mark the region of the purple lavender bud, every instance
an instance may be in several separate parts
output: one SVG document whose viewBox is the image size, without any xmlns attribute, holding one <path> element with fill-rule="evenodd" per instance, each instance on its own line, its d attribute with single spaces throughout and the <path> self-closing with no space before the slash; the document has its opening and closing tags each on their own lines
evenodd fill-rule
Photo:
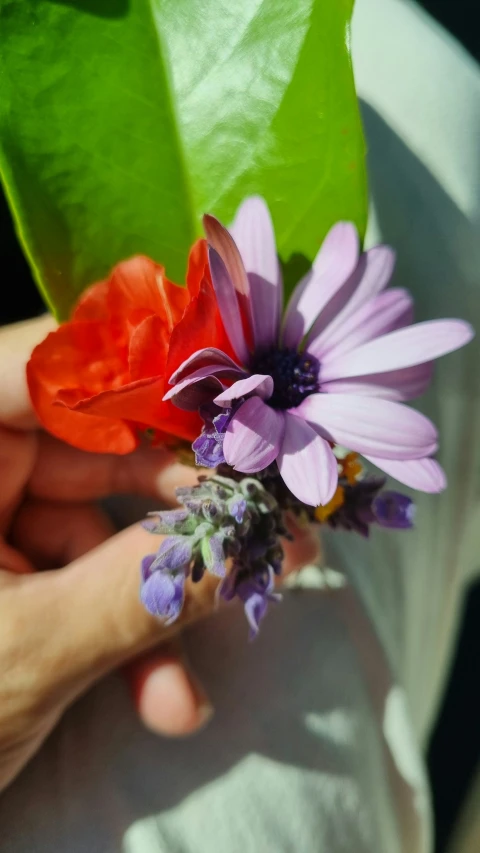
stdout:
<svg viewBox="0 0 480 853">
<path fill-rule="evenodd" d="M 176 620 L 180 613 L 183 605 L 185 577 L 184 572 L 173 576 L 161 571 L 154 571 L 142 585 L 140 595 L 141 601 L 149 612 L 155 616 L 164 618 L 167 625 Z"/>
<path fill-rule="evenodd" d="M 216 502 L 211 499 L 204 499 L 203 504 L 203 515 L 207 520 L 217 524 L 221 523 L 222 518 L 225 514 L 227 508 L 226 505 L 219 502 Z"/>
<path fill-rule="evenodd" d="M 208 537 L 205 537 L 202 541 L 201 550 L 206 569 L 212 574 L 218 577 L 224 577 L 226 573 L 224 545 L 225 535 L 223 531 L 219 531 Z"/>
<path fill-rule="evenodd" d="M 141 574 L 142 582 L 146 582 L 152 573 L 151 568 L 154 563 L 156 559 L 157 555 L 156 553 L 148 555 L 142 558 L 141 565 Z"/>
<path fill-rule="evenodd" d="M 249 638 L 251 641 L 258 635 L 260 624 L 267 611 L 268 603 L 264 595 L 256 591 L 254 586 L 245 591 L 244 608 L 245 614 L 250 627 Z"/>
<path fill-rule="evenodd" d="M 203 496 L 196 497 L 192 497 L 188 496 L 179 498 L 180 501 L 186 508 L 190 513 L 196 516 L 202 516 L 203 512 L 204 502 L 205 500 Z"/>
<path fill-rule="evenodd" d="M 247 504 L 246 500 L 242 496 L 234 495 L 228 502 L 228 512 L 235 520 L 239 524 L 243 523 L 244 516 L 247 508 Z"/>
<path fill-rule="evenodd" d="M 149 517 L 142 522 L 142 526 L 148 531 L 157 534 L 174 532 L 181 533 L 188 533 L 193 532 L 192 520 L 188 509 L 178 509 L 174 510 L 148 513 Z"/>
<path fill-rule="evenodd" d="M 192 549 L 193 545 L 191 536 L 168 536 L 161 544 L 158 550 L 156 558 L 150 569 L 152 571 L 174 571 L 188 566 L 192 558 Z"/>
<path fill-rule="evenodd" d="M 250 627 L 250 632 L 249 637 L 252 641 L 257 635 L 259 630 L 259 626 L 266 613 L 269 601 L 280 601 L 281 595 L 274 592 L 274 573 L 270 566 L 266 572 L 262 572 L 255 575 L 240 582 L 236 589 L 237 596 L 243 601 L 244 605 L 245 614 Z"/>
<path fill-rule="evenodd" d="M 382 491 L 374 500 L 372 506 L 376 521 L 382 526 L 393 529 L 409 529 L 413 527 L 415 511 L 416 509 L 414 502 L 407 496 L 394 491 Z"/>
</svg>

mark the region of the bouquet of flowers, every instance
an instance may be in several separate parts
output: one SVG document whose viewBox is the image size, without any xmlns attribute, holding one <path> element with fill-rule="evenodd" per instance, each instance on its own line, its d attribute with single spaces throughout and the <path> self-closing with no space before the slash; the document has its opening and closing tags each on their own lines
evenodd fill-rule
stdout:
<svg viewBox="0 0 480 853">
<path fill-rule="evenodd" d="M 447 483 L 435 457 L 439 439 L 433 423 L 405 403 L 421 395 L 430 383 L 434 359 L 467 344 L 473 331 L 465 321 L 449 319 L 413 323 L 413 299 L 404 287 L 389 287 L 395 255 L 389 246 L 361 247 L 366 216 L 363 145 L 349 58 L 349 5 L 285 0 L 276 6 L 276 28 L 269 27 L 274 2 L 263 2 L 263 14 L 254 23 L 245 7 L 232 12 L 228 26 L 213 15 L 215 3 L 190 2 L 185 18 L 178 17 L 178 3 L 165 0 L 161 17 L 147 20 L 140 2 L 123 18 L 89 18 L 78 10 L 52 5 L 45 14 L 52 25 L 39 54 L 59 45 L 65 76 L 50 81 L 48 69 L 23 66 L 18 85 L 12 84 L 8 135 L 3 121 L 2 170 L 20 233 L 47 301 L 64 322 L 34 350 L 27 371 L 31 399 L 41 423 L 54 435 L 87 451 L 127 454 L 141 443 L 166 444 L 199 468 L 197 486 L 177 489 L 179 508 L 151 513 L 143 525 L 154 534 L 164 534 L 157 552 L 145 556 L 141 568 L 141 598 L 148 610 L 171 623 L 181 612 L 187 582 L 200 583 L 206 571 L 219 578 L 219 596 L 241 599 L 253 636 L 271 601 L 277 600 L 276 579 L 282 575 L 282 537 L 291 536 L 289 519 L 368 535 L 371 525 L 407 530 L 414 523 L 413 499 L 387 485 L 387 478 L 426 492 L 440 492 Z M 104 40 L 106 32 L 131 53 L 130 86 L 123 99 L 111 83 L 118 58 Z M 29 35 L 20 28 L 28 1 L 7 16 L 19 49 L 4 59 L 10 72 L 25 55 Z M 69 65 L 92 41 L 108 47 L 80 73 L 80 92 L 73 97 Z M 208 10 L 213 12 L 207 45 L 200 37 L 194 61 L 184 41 Z M 45 101 L 45 122 L 33 121 L 27 107 L 33 91 Z M 152 98 L 145 72 L 145 53 L 158 86 Z M 167 274 L 178 278 L 189 247 L 185 286 L 172 283 Z M 270 60 L 250 71 L 261 47 Z M 203 211 L 204 237 L 194 241 Z M 158 151 L 151 143 L 162 130 Z M 158 44 L 167 46 L 159 63 Z M 88 127 L 77 120 L 82 110 Z"/>
</svg>

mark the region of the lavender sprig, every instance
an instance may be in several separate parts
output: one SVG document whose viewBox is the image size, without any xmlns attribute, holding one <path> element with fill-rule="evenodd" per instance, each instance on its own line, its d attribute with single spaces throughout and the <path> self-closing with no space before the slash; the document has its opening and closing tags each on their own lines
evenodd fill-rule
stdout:
<svg viewBox="0 0 480 853">
<path fill-rule="evenodd" d="M 190 576 L 193 582 L 199 582 L 206 571 L 222 579 L 218 593 L 227 601 L 237 596 L 243 603 L 252 638 L 256 635 L 269 601 L 278 600 L 279 595 L 274 592 L 274 577 L 281 574 L 283 555 L 280 536 L 289 536 L 283 524 L 281 510 L 276 500 L 256 478 L 245 477 L 238 481 L 228 477 L 217 475 L 210 479 L 200 478 L 197 486 L 178 488 L 176 492 L 181 509 L 151 513 L 142 525 L 154 534 L 167 534 L 156 554 L 145 557 L 142 563 L 142 578 L 141 599 L 147 609 L 155 615 L 165 618 L 167 625 L 179 617 L 183 604 L 186 578 Z"/>
</svg>

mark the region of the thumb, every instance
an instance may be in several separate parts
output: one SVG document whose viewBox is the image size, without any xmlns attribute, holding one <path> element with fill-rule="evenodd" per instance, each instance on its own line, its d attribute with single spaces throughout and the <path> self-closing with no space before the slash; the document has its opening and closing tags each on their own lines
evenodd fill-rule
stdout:
<svg viewBox="0 0 480 853">
<path fill-rule="evenodd" d="M 62 570 L 40 573 L 17 581 L 29 584 L 31 596 L 41 624 L 45 625 L 46 615 L 55 629 L 42 637 L 43 654 L 48 661 L 47 683 L 42 685 L 46 695 L 51 699 L 69 703 L 103 675 L 164 640 L 172 638 L 185 624 L 208 614 L 213 608 L 216 580 L 207 577 L 199 584 L 186 584 L 185 604 L 180 618 L 174 625 L 166 627 L 146 611 L 139 599 L 140 573 L 139 566 L 143 557 L 157 548 L 159 541 L 137 524 L 115 535 Z"/>
</svg>

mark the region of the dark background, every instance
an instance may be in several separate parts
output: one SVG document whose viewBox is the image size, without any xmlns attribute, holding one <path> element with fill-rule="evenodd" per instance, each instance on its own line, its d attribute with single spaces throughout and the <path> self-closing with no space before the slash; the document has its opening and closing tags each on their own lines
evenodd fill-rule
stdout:
<svg viewBox="0 0 480 853">
<path fill-rule="evenodd" d="M 436 853 L 443 853 L 454 822 L 480 757 L 480 694 L 475 685 L 480 647 L 480 584 L 476 584 L 467 600 L 462 628 L 446 695 L 438 723 L 433 734 L 428 754 L 428 764 L 432 783 L 437 835 Z M 5 200 L 0 196 L 0 267 L 4 280 L 12 285 L 8 289 L 8 305 L 4 298 L 0 304 L 0 325 L 40 314 L 44 309 L 42 301 L 32 281 L 30 272 L 16 239 Z M 420 0 L 420 4 L 454 34 L 475 57 L 480 61 L 480 13 L 478 0 Z"/>
</svg>

